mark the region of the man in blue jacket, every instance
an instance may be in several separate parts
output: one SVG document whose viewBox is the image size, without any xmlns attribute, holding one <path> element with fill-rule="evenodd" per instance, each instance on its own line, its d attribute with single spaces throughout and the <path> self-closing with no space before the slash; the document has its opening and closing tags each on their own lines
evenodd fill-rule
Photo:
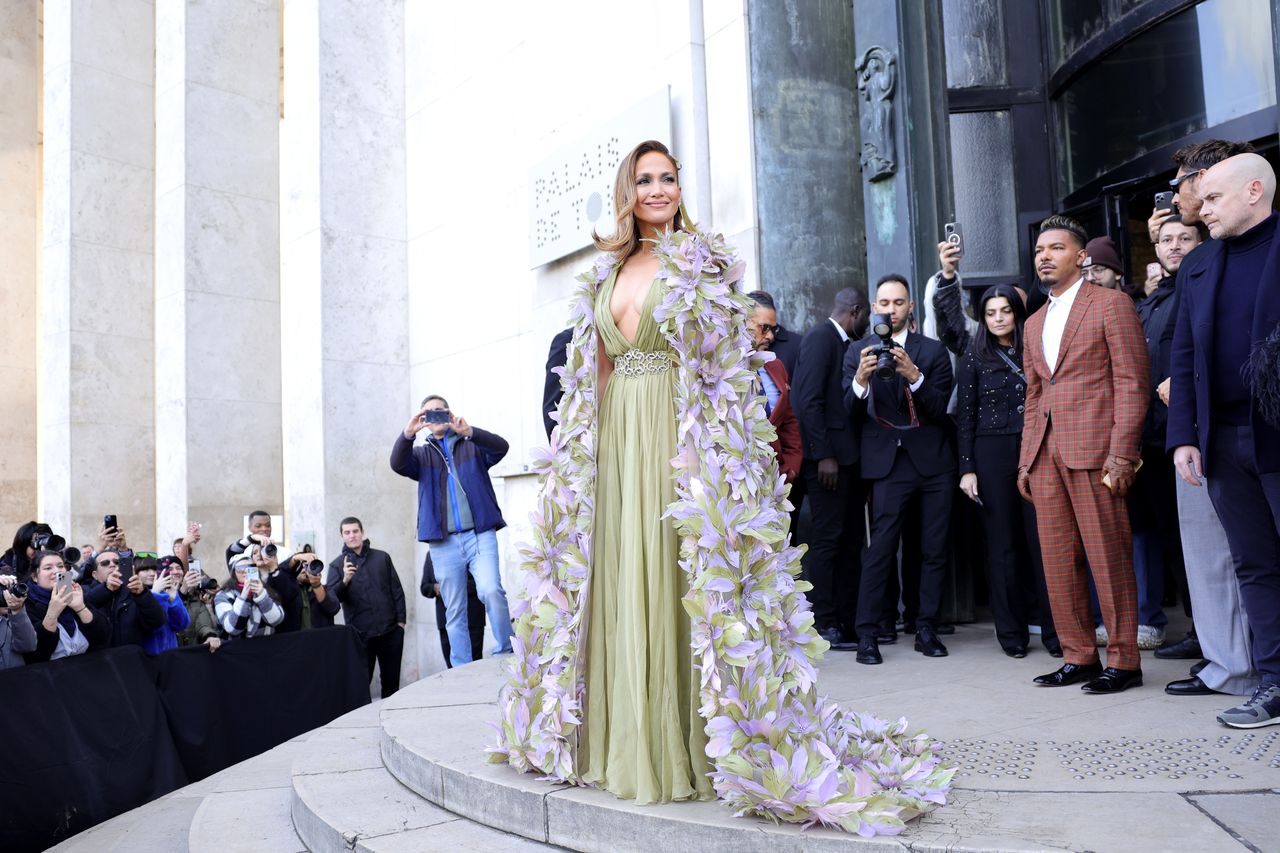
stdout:
<svg viewBox="0 0 1280 853">
<path fill-rule="evenodd" d="M 445 608 L 452 666 L 461 666 L 473 660 L 467 617 L 467 571 L 471 572 L 497 643 L 495 654 L 510 653 L 513 634 L 506 596 L 500 577 L 496 531 L 505 526 L 488 471 L 506 455 L 510 445 L 498 435 L 473 427 L 451 410 L 443 397 L 431 394 L 395 441 L 390 460 L 393 471 L 418 482 L 418 540 L 428 543 Z M 423 445 L 414 448 L 415 435 L 426 429 L 429 434 Z"/>
</svg>

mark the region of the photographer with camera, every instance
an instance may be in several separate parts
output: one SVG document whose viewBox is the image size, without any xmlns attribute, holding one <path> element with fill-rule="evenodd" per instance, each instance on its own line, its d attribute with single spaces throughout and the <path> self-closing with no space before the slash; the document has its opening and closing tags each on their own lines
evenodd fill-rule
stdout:
<svg viewBox="0 0 1280 853">
<path fill-rule="evenodd" d="M 956 466 L 954 451 L 946 428 L 947 406 L 952 389 L 952 371 L 949 353 L 941 343 L 908 330 L 914 307 L 905 277 L 890 273 L 878 281 L 870 335 L 848 349 L 844 359 L 844 399 L 861 429 L 862 477 L 871 482 L 871 535 L 864 558 L 857 611 L 858 663 L 882 664 L 877 638 L 884 612 L 902 530 L 914 496 L 921 515 L 921 566 L 915 650 L 933 658 L 949 654 L 936 635 L 948 555 L 949 530 Z"/>
<path fill-rule="evenodd" d="M 56 535 L 48 524 L 34 521 L 29 521 L 20 526 L 16 532 L 11 547 L 0 558 L 0 572 L 12 574 L 20 580 L 25 580 L 30 573 L 32 556 L 39 550 L 62 551 L 65 546 L 64 540 Z"/>
<path fill-rule="evenodd" d="M 175 556 L 166 556 L 155 562 L 148 559 L 139 562 L 137 572 L 138 576 L 161 606 L 165 615 L 165 622 L 144 639 L 142 645 L 147 654 L 155 655 L 178 646 L 177 634 L 189 627 L 190 617 L 180 595 L 180 588 L 186 580 L 186 574 L 182 562 Z"/>
<path fill-rule="evenodd" d="M 289 555 L 278 553 L 278 548 L 272 537 L 272 523 L 270 514 L 260 509 L 251 512 L 248 517 L 249 534 L 228 545 L 225 554 L 227 565 L 230 566 L 233 558 L 248 551 L 252 546 L 257 545 L 267 548 L 272 556 L 282 565 L 289 559 Z"/>
<path fill-rule="evenodd" d="M 510 448 L 505 438 L 473 426 L 449 409 L 447 401 L 439 395 L 429 395 L 397 437 L 389 460 L 393 471 L 418 482 L 418 540 L 429 543 L 446 608 L 452 661 L 456 667 L 471 662 L 472 652 L 466 617 L 466 574 L 472 573 L 497 644 L 494 654 L 511 653 L 513 630 L 499 569 L 497 531 L 505 526 L 488 471 L 502 459 Z M 428 431 L 427 441 L 420 447 L 413 447 L 417 433 Z"/>
<path fill-rule="evenodd" d="M 345 517 L 340 524 L 340 531 L 344 544 L 342 554 L 329 565 L 327 592 L 342 604 L 345 623 L 357 631 L 366 644 L 369 679 L 373 678 L 375 662 L 380 670 L 381 698 L 386 698 L 398 691 L 406 617 L 406 607 L 403 588 L 389 554 L 371 547 L 364 535 L 362 523 L 357 517 Z"/>
<path fill-rule="evenodd" d="M 152 633 L 163 625 L 166 619 L 163 607 L 151 594 L 134 566 L 135 560 L 132 552 L 115 544 L 124 541 L 123 531 L 113 532 L 105 528 L 99 534 L 100 547 L 92 566 L 92 577 L 85 582 L 84 594 L 87 601 L 105 614 L 110 626 L 110 646 L 136 645 L 143 646 Z"/>
<path fill-rule="evenodd" d="M 259 545 L 248 551 L 232 556 L 231 575 L 214 598 L 215 618 L 228 639 L 270 635 L 284 617 L 284 611 L 261 580 L 261 565 L 269 559 L 262 554 Z"/>
<path fill-rule="evenodd" d="M 98 610 L 85 600 L 83 590 L 73 579 L 61 553 L 48 551 L 37 551 L 31 559 L 31 572 L 25 609 L 36 631 L 37 642 L 35 650 L 25 655 L 26 663 L 31 664 L 81 654 L 106 647 L 111 639 L 109 620 Z"/>
<path fill-rule="evenodd" d="M 23 655 L 35 651 L 37 644 L 35 628 L 24 610 L 28 594 L 28 584 L 20 581 L 13 574 L 0 574 L 0 670 L 25 665 Z"/>
<path fill-rule="evenodd" d="M 324 584 L 326 568 L 322 560 L 310 550 L 309 544 L 300 552 L 294 555 L 289 565 L 283 568 L 272 577 L 280 576 L 283 584 L 292 583 L 297 593 L 295 610 L 291 613 L 287 606 L 285 619 L 277 630 L 281 633 L 292 630 L 301 630 L 333 626 L 335 616 L 340 608 L 338 600 L 328 593 Z"/>
</svg>

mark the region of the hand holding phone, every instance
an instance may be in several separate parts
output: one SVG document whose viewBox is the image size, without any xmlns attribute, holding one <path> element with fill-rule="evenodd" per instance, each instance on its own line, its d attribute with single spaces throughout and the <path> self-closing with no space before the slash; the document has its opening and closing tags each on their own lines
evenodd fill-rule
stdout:
<svg viewBox="0 0 1280 853">
<path fill-rule="evenodd" d="M 349 558 L 344 556 L 343 571 L 343 584 L 349 584 L 357 570 L 357 567 Z"/>
<path fill-rule="evenodd" d="M 960 226 L 958 222 L 949 222 L 944 224 L 944 241 L 956 247 L 957 252 L 955 256 L 958 258 L 963 257 L 964 251 L 962 235 Z"/>
</svg>

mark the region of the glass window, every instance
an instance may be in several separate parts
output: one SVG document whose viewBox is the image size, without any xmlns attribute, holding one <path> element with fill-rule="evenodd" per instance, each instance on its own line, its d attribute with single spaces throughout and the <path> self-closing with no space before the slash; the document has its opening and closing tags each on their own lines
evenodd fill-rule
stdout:
<svg viewBox="0 0 1280 853">
<path fill-rule="evenodd" d="M 1189 134 L 1276 105 L 1276 87 L 1269 0 L 1208 0 L 1135 37 L 1081 73 L 1054 102 L 1065 138 L 1062 162 L 1064 191 L 1068 193 L 1144 152 L 1179 139 Z"/>
<path fill-rule="evenodd" d="M 964 243 L 964 256 L 960 266 L 964 276 L 1016 276 L 1018 272 L 1018 238 L 1015 216 L 1017 208 L 1014 189 L 1014 159 L 1009 111 L 958 113 L 950 115 L 950 134 L 956 221 L 960 224 Z"/>
<path fill-rule="evenodd" d="M 1002 12 L 1002 0 L 943 0 L 944 37 L 948 88 L 960 88 L 982 86 L 1001 86 L 1007 84 L 1007 63 Z"/>
<path fill-rule="evenodd" d="M 1106 0 L 1050 0 L 1048 17 L 1052 54 L 1052 65 L 1055 69 L 1085 43 L 1104 29 L 1109 22 L 1109 18 Z"/>
</svg>

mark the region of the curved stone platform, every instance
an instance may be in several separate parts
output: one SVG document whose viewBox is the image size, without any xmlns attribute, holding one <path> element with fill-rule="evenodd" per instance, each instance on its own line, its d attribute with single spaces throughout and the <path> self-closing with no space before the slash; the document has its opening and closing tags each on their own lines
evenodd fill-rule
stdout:
<svg viewBox="0 0 1280 853">
<path fill-rule="evenodd" d="M 885 647 L 885 666 L 861 667 L 848 655 L 832 653 L 823 664 L 820 682 L 825 693 L 851 706 L 884 716 L 905 716 L 935 737 L 959 770 L 951 805 L 914 822 L 897 838 L 863 839 L 829 830 L 776 826 L 762 820 L 737 818 L 714 802 L 639 806 L 603 792 L 541 782 L 502 765 L 486 764 L 483 748 L 493 742 L 497 693 L 502 681 L 501 662 L 485 661 L 425 679 L 382 704 L 380 746 L 383 765 L 399 782 L 432 803 L 472 821 L 535 841 L 583 851 L 653 850 L 681 844 L 696 849 L 745 851 L 1125 849 L 1241 850 L 1240 839 L 1257 838 L 1280 805 L 1280 727 L 1244 733 L 1223 727 L 1213 718 L 1233 697 L 1168 697 L 1161 689 L 1165 681 L 1184 676 L 1186 663 L 1145 659 L 1147 686 L 1116 696 L 1090 696 L 1074 688 L 1034 688 L 1033 675 L 1056 668 L 1058 662 L 1042 652 L 1017 661 L 1003 657 L 986 627 L 959 627 L 948 660 L 925 659 L 903 644 Z"/>
</svg>

